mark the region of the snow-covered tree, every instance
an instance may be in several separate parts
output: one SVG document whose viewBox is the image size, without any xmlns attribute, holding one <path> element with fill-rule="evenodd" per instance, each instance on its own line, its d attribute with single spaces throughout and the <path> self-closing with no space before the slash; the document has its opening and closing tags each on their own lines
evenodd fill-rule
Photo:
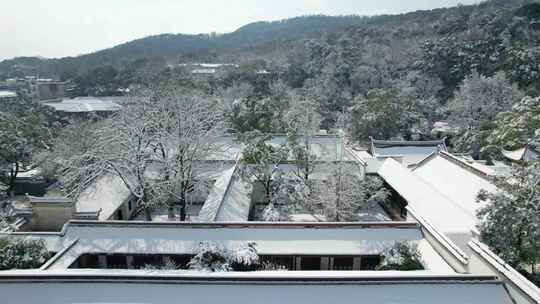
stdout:
<svg viewBox="0 0 540 304">
<path fill-rule="evenodd" d="M 347 168 L 347 164 L 339 163 L 334 165 L 331 173 L 326 181 L 315 184 L 310 196 L 310 200 L 306 201 L 307 209 L 315 212 L 324 214 L 329 221 L 357 221 L 361 208 L 372 202 L 384 202 L 391 193 L 385 188 L 381 179 L 377 177 L 367 176 L 363 179 L 357 175 L 356 168 Z"/>
<path fill-rule="evenodd" d="M 207 180 L 201 174 L 201 163 L 222 152 L 228 148 L 218 139 L 223 133 L 223 111 L 219 102 L 215 99 L 197 92 L 188 91 L 168 87 L 154 91 L 153 98 L 158 110 L 155 118 L 159 123 L 160 140 L 156 148 L 158 156 L 158 162 L 163 168 L 163 183 L 170 188 L 169 193 L 180 202 L 180 220 L 184 221 L 186 217 L 186 210 L 188 194 L 196 188 L 202 188 Z M 171 206 L 169 206 L 169 216 L 174 217 Z"/>
<path fill-rule="evenodd" d="M 109 119 L 90 126 L 86 123 L 73 125 L 64 130 L 66 137 L 57 143 L 55 150 L 64 169 L 61 175 L 61 180 L 67 195 L 75 197 L 98 177 L 104 174 L 111 174 L 120 178 L 144 212 L 147 220 L 151 220 L 151 212 L 155 207 L 168 204 L 170 216 L 174 217 L 172 201 L 180 201 L 180 219 L 185 221 L 187 197 L 196 187 L 206 181 L 198 170 L 199 164 L 207 160 L 211 155 L 224 149 L 217 139 L 222 129 L 222 113 L 217 102 L 191 91 L 185 91 L 165 86 L 141 92 L 132 96 L 124 103 L 124 107 Z M 64 140 L 75 140 L 78 130 L 84 138 L 77 144 L 72 146 Z M 80 130 L 81 127 L 96 127 L 90 130 Z"/>
<path fill-rule="evenodd" d="M 118 176 L 137 201 L 137 206 L 143 209 L 147 220 L 151 220 L 151 212 L 153 208 L 166 202 L 166 197 L 163 197 L 159 191 L 160 181 L 148 174 L 149 165 L 160 156 L 155 151 L 161 137 L 159 122 L 153 119 L 157 114 L 157 110 L 152 99 L 148 96 L 131 97 L 129 101 L 125 103 L 123 109 L 111 117 L 99 132 L 100 141 L 94 150 L 105 172 Z"/>
<path fill-rule="evenodd" d="M 483 241 L 494 250 L 497 254 L 511 265 L 518 268 L 523 265 L 529 265 L 534 275 L 536 265 L 540 262 L 540 162 L 517 167 L 510 177 L 497 179 L 496 184 L 499 190 L 495 193 L 480 191 L 477 200 L 488 203 L 477 212 L 481 223 L 479 227 Z"/>
<path fill-rule="evenodd" d="M 5 189 L 8 195 L 13 191 L 18 173 L 26 166 L 32 165 L 32 156 L 36 153 L 47 149 L 56 129 L 58 127 L 53 110 L 38 103 L 26 98 L 16 98 L 12 99 L 3 99 L 1 103 L 0 112 L 0 184 L 6 185 Z"/>
<path fill-rule="evenodd" d="M 487 77 L 479 74 L 475 70 L 472 74 L 466 77 L 462 84 L 456 92 L 454 97 L 449 106 L 452 121 L 457 124 L 466 129 L 473 129 L 477 128 L 483 123 L 492 121 L 499 112 L 508 110 L 524 96 L 517 86 L 510 83 L 503 72 L 500 72 L 491 77 Z"/>
<path fill-rule="evenodd" d="M 270 203 L 265 206 L 265 207 L 262 212 L 261 218 L 262 216 L 263 221 L 270 222 L 278 222 L 283 220 L 284 216 L 280 210 L 273 204 L 275 203 Z"/>
<path fill-rule="evenodd" d="M 510 83 L 503 72 L 500 72 L 491 77 L 484 76 L 475 71 L 471 75 L 467 76 L 455 94 L 448 107 L 450 112 L 450 121 L 461 128 L 461 134 L 455 145 L 458 150 L 463 151 L 470 151 L 478 153 L 488 132 L 492 127 L 492 123 L 498 113 L 508 110 L 523 97 L 523 94 L 516 85 Z"/>
<path fill-rule="evenodd" d="M 201 242 L 198 246 L 196 250 L 196 255 L 192 258 L 188 264 L 189 269 L 198 271 L 219 272 L 228 271 L 232 270 L 228 256 L 227 250 L 221 245 L 217 243 L 213 242 Z"/>
<path fill-rule="evenodd" d="M 233 271 L 251 271 L 256 270 L 259 265 L 260 261 L 255 242 L 246 242 L 248 243 L 243 243 L 239 246 L 233 249 L 230 255 L 231 264 Z"/>
<path fill-rule="evenodd" d="M 288 154 L 288 148 L 282 145 L 274 145 L 271 143 L 272 135 L 255 131 L 243 135 L 241 139 L 246 145 L 241 159 L 243 168 L 242 171 L 242 177 L 249 182 L 256 182 L 261 184 L 264 190 L 265 202 L 268 204 L 273 201 L 273 197 L 277 192 L 279 185 L 283 180 L 281 170 L 279 166 L 282 162 L 287 160 Z"/>
<path fill-rule="evenodd" d="M 58 136 L 52 141 L 50 149 L 41 153 L 37 154 L 34 158 L 35 163 L 39 165 L 42 174 L 45 178 L 52 179 L 58 178 L 61 182 L 66 195 L 70 197 L 75 197 L 90 185 L 95 179 L 103 174 L 104 170 L 100 156 L 99 149 L 102 139 L 100 135 L 102 130 L 108 123 L 101 121 L 95 121 L 84 119 L 71 120 L 69 124 L 60 129 Z"/>
<path fill-rule="evenodd" d="M 376 268 L 378 270 L 394 270 L 403 271 L 422 270 L 424 269 L 422 257 L 417 244 L 412 243 L 408 242 L 397 242 L 392 246 L 384 250 L 382 254 L 382 259 L 380 263 Z"/>
<path fill-rule="evenodd" d="M 403 126 L 401 118 L 402 112 L 395 92 L 384 90 L 370 90 L 366 97 L 359 97 L 355 100 L 355 104 L 352 108 L 351 118 L 352 128 L 352 135 L 359 140 L 367 140 L 370 136 L 376 138 L 385 139 L 389 139 L 400 135 Z"/>
<path fill-rule="evenodd" d="M 257 269 L 260 260 L 256 248 L 256 243 L 252 242 L 243 243 L 233 249 L 229 250 L 220 244 L 215 242 L 201 242 L 196 249 L 196 254 L 188 264 L 190 270 L 215 272 L 232 271 L 252 271 Z"/>
<path fill-rule="evenodd" d="M 168 257 L 167 257 L 165 258 L 164 258 L 162 263 L 157 265 L 153 264 L 148 264 L 144 265 L 143 269 L 146 270 L 177 270 L 182 268 L 182 266 L 177 264 L 174 260 Z"/>
<path fill-rule="evenodd" d="M 483 149 L 496 155 L 498 154 L 501 148 L 507 149 L 511 150 L 521 148 L 525 145 L 530 143 L 534 145 L 540 146 L 540 97 L 535 98 L 525 97 L 518 103 L 514 105 L 510 111 L 503 112 L 497 115 L 495 122 L 496 127 L 491 133 L 487 139 L 487 145 Z"/>
<path fill-rule="evenodd" d="M 264 221 L 269 221 L 273 222 L 290 220 L 290 215 L 296 210 L 301 209 L 307 202 L 311 200 L 312 186 L 315 182 L 311 180 L 305 180 L 294 175 L 290 176 L 286 176 L 283 174 L 279 174 L 274 177 L 275 191 L 269 204 L 264 209 L 262 213 L 262 217 Z"/>
<path fill-rule="evenodd" d="M 37 268 L 46 262 L 52 255 L 49 253 L 43 240 L 18 240 L 0 239 L 0 270 Z"/>
<path fill-rule="evenodd" d="M 285 119 L 287 123 L 288 144 L 295 166 L 294 174 L 306 182 L 309 180 L 309 176 L 315 170 L 317 155 L 311 151 L 311 139 L 319 130 L 322 119 L 320 115 L 316 110 L 317 106 L 313 101 L 303 99 L 293 100 L 291 107 L 285 115 Z"/>
</svg>

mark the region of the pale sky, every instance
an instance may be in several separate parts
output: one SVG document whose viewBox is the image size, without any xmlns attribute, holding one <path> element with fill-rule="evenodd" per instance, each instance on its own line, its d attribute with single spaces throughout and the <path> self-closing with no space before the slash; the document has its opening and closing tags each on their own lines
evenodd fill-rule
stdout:
<svg viewBox="0 0 540 304">
<path fill-rule="evenodd" d="M 452 6 L 459 4 L 474 4 L 479 0 L 256 0 L 82 0 L 0 0 L 0 60 L 20 56 L 33 56 L 54 57 L 73 56 L 107 48 L 142 37 L 164 33 L 206 33 L 213 32 L 224 33 L 233 31 L 249 22 L 278 20 L 302 15 L 315 14 L 337 15 L 344 14 L 370 15 L 379 14 L 392 14 L 424 9 Z"/>
</svg>

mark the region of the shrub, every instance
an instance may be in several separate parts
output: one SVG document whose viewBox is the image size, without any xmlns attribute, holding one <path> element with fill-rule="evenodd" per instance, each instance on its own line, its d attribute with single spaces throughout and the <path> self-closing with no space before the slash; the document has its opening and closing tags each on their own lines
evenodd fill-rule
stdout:
<svg viewBox="0 0 540 304">
<path fill-rule="evenodd" d="M 189 269 L 193 270 L 214 272 L 229 271 L 253 271 L 257 269 L 259 265 L 259 257 L 256 248 L 256 243 L 249 243 L 243 244 L 233 250 L 228 250 L 219 244 L 212 242 L 201 242 L 197 250 L 195 255 L 188 264 Z"/>
<path fill-rule="evenodd" d="M 16 240 L 0 239 L 0 270 L 17 269 L 26 269 L 37 268 L 44 264 L 52 255 L 47 250 L 44 240 Z"/>
<path fill-rule="evenodd" d="M 397 270 L 402 271 L 423 270 L 424 268 L 422 258 L 417 246 L 418 245 L 404 242 L 398 242 L 393 246 L 387 249 L 383 253 L 383 258 L 381 262 L 377 267 L 376 270 Z"/>
<path fill-rule="evenodd" d="M 221 246 L 216 243 L 210 242 L 201 242 L 196 252 L 196 255 L 192 258 L 188 264 L 189 269 L 201 271 L 219 272 L 224 271 L 230 271 L 231 267 L 227 257 L 227 252 L 225 248 Z"/>
<path fill-rule="evenodd" d="M 274 262 L 267 261 L 265 261 L 261 263 L 258 268 L 259 271 L 281 271 L 288 270 L 286 266 L 273 263 Z"/>
<path fill-rule="evenodd" d="M 143 268 L 143 269 L 148 270 L 177 270 L 182 268 L 181 266 L 175 263 L 175 261 L 167 257 L 168 258 L 164 258 L 164 260 L 162 264 L 158 265 L 146 264 Z"/>
<path fill-rule="evenodd" d="M 256 243 L 250 242 L 251 243 L 246 243 L 233 250 L 230 255 L 231 264 L 233 271 L 253 271 L 258 269 L 259 263 L 259 258 L 256 247 Z"/>
</svg>

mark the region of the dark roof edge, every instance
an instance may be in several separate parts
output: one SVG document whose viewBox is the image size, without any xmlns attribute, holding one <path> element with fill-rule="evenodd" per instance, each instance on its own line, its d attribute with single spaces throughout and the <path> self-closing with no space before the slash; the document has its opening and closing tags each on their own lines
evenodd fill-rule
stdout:
<svg viewBox="0 0 540 304">
<path fill-rule="evenodd" d="M 334 284 L 365 285 L 398 284 L 496 284 L 503 284 L 497 277 L 489 275 L 423 275 L 405 274 L 401 272 L 388 276 L 367 275 L 349 276 L 317 275 L 311 272 L 309 276 L 291 273 L 281 275 L 271 274 L 267 276 L 261 273 L 251 274 L 247 273 L 205 274 L 191 274 L 187 273 L 177 274 L 169 272 L 157 273 L 143 273 L 135 271 L 131 274 L 126 272 L 122 273 L 118 272 L 90 273 L 73 272 L 65 271 L 61 273 L 54 273 L 47 271 L 24 273 L 0 273 L 0 283 L 42 283 L 46 282 L 59 283 L 90 283 L 94 282 L 123 283 L 130 283 L 134 282 L 156 284 L 220 284 L 279 285 L 285 284 L 304 285 L 330 285 Z"/>
<path fill-rule="evenodd" d="M 430 161 L 432 159 L 436 157 L 436 156 L 440 154 L 437 152 L 433 152 L 431 153 L 423 159 L 417 163 L 412 166 L 411 171 L 413 171 L 422 166 L 426 163 Z"/>
<path fill-rule="evenodd" d="M 373 144 L 381 144 L 399 146 L 425 146 L 444 145 L 446 148 L 446 137 L 443 138 L 438 140 L 422 141 L 402 141 L 382 140 L 378 140 L 371 137 L 370 138 Z"/>
<path fill-rule="evenodd" d="M 322 228 L 333 229 L 356 228 L 362 228 L 383 229 L 387 228 L 406 229 L 419 228 L 418 222 L 402 222 L 397 221 L 387 222 L 244 222 L 158 222 L 136 221 L 103 221 L 81 220 L 70 220 L 64 227 L 63 231 L 70 226 L 81 227 L 86 227 L 90 226 L 97 227 L 121 227 L 125 228 L 129 227 L 176 228 L 213 229 L 220 228 L 249 228 L 272 229 L 280 228 L 284 229 L 289 228 Z"/>
</svg>

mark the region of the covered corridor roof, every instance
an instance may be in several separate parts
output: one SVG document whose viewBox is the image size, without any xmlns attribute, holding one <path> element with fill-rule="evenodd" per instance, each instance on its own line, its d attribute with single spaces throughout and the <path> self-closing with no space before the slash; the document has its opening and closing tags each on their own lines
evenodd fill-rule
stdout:
<svg viewBox="0 0 540 304">
<path fill-rule="evenodd" d="M 512 304 L 512 300 L 502 284 L 493 277 L 460 275 L 454 276 L 423 276 L 415 275 L 398 277 L 393 271 L 385 275 L 359 274 L 308 272 L 289 273 L 277 272 L 234 274 L 201 274 L 190 277 L 183 275 L 160 274 L 155 272 L 134 274 L 120 271 L 91 271 L 90 270 L 66 273 L 62 272 L 0 274 L 0 292 L 7 303 L 45 304 L 90 303 L 145 303 L 162 304 L 180 301 L 188 303 L 218 303 L 222 304 L 265 303 L 323 304 L 334 303 L 421 304 L 450 304 L 463 303 L 486 304 Z"/>
</svg>

